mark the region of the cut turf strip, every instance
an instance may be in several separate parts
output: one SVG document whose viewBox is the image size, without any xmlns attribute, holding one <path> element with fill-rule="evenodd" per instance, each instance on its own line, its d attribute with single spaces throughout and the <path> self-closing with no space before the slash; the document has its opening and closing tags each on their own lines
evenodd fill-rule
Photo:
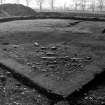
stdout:
<svg viewBox="0 0 105 105">
<path fill-rule="evenodd" d="M 99 66 L 93 65 L 91 64 L 84 67 L 84 70 L 78 71 L 77 71 L 70 73 L 66 80 L 56 80 L 52 77 L 50 75 L 48 72 L 37 72 L 39 71 L 33 72 L 30 70 L 32 69 L 24 65 L 20 64 L 16 61 L 14 59 L 8 58 L 0 58 L 0 65 L 2 65 L 9 69 L 11 72 L 15 72 L 15 73 L 19 74 L 28 79 L 33 83 L 43 88 L 44 89 L 45 89 L 49 92 L 65 97 L 69 96 L 71 94 L 75 91 L 80 89 L 81 88 L 89 82 L 95 78 L 93 77 L 97 74 L 100 74 L 103 70 L 98 67 Z"/>
</svg>

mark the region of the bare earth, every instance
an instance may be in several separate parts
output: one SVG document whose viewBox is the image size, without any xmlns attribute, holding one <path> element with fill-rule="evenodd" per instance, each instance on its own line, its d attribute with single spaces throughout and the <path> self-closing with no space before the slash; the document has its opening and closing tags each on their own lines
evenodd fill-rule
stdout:
<svg viewBox="0 0 105 105">
<path fill-rule="evenodd" d="M 32 70 L 32 72 L 36 72 L 34 70 L 38 69 L 40 73 L 41 72 L 49 72 L 51 78 L 54 78 L 56 82 L 56 80 L 65 81 L 61 79 L 66 79 L 66 82 L 69 78 L 68 73 L 74 72 L 77 73 L 76 79 L 73 79 L 73 75 L 72 74 L 70 78 L 72 78 L 74 82 L 74 86 L 69 90 L 69 87 L 66 91 L 66 94 L 61 92 L 63 88 L 58 87 L 61 86 L 57 84 L 52 88 L 56 87 L 57 88 L 53 91 L 58 94 L 69 95 L 69 91 L 72 91 L 74 88 L 73 93 L 76 89 L 77 90 L 83 86 L 85 81 L 92 78 L 93 80 L 97 67 L 100 72 L 103 70 L 105 62 L 105 37 L 103 33 L 102 32 L 105 28 L 105 22 L 86 22 L 82 21 L 75 25 L 71 24 L 78 21 L 73 20 L 64 20 L 56 19 L 58 20 L 46 19 L 42 20 L 38 19 L 36 20 L 22 20 L 10 22 L 2 23 L 0 23 L 0 52 L 2 52 L 0 55 L 2 58 L 2 53 L 6 55 L 6 57 L 8 57 L 14 59 L 21 64 L 29 66 Z M 65 62 L 65 57 L 74 58 L 76 54 L 76 57 L 82 59 L 82 62 L 78 61 L 76 65 L 76 68 L 72 67 L 72 63 L 70 63 L 71 61 L 66 60 Z M 87 105 L 87 100 L 89 101 L 88 95 L 78 101 L 77 102 L 82 105 Z M 84 59 L 87 57 L 91 57 L 92 61 L 85 62 Z M 86 77 L 81 83 L 82 85 L 77 86 L 80 79 Z M 104 103 L 103 98 L 100 102 L 100 100 L 96 99 L 97 100 L 97 104 Z M 89 93 L 89 98 L 93 93 L 94 95 L 95 90 L 94 91 Z M 84 69 L 88 70 L 90 66 L 92 74 L 89 72 Z M 104 91 L 104 86 L 102 85 L 100 90 Z M 46 81 L 39 80 L 42 78 L 38 78 L 38 80 L 43 82 L 44 83 Z M 94 100 L 93 99 L 92 103 L 96 104 Z M 90 101 L 89 105 L 93 105 Z M 63 60 L 58 58 L 62 58 L 63 56 Z M 80 75 L 77 75 L 79 73 L 80 71 Z M 87 75 L 85 77 L 85 74 L 89 74 Z M 60 92 L 56 92 L 59 91 L 59 90 L 60 89 Z M 55 47 L 57 48 L 52 48 Z M 65 74 L 67 75 L 62 75 Z M 59 88 L 58 90 L 56 89 Z"/>
</svg>

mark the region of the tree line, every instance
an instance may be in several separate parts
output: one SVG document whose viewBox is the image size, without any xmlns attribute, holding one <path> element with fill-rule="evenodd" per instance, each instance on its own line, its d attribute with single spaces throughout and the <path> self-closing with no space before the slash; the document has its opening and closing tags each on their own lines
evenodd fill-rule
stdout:
<svg viewBox="0 0 105 105">
<path fill-rule="evenodd" d="M 96 7 L 96 2 L 98 2 L 98 7 L 97 7 L 98 9 L 99 7 L 100 11 L 103 11 L 105 7 L 104 3 L 105 5 L 105 0 L 90 0 L 92 1 L 90 5 L 91 10 L 94 11 Z M 87 3 L 86 5 L 87 0 L 74 0 L 73 3 L 74 1 L 74 6 L 75 10 L 78 10 L 78 7 L 82 8 L 80 9 L 84 11 L 85 9 L 86 11 L 86 7 Z M 43 3 L 46 1 L 44 0 L 25 0 L 27 6 L 30 6 L 30 2 L 33 1 L 35 1 L 39 7 L 40 10 L 44 9 L 43 8 Z M 50 5 L 52 10 L 54 10 L 54 5 L 56 0 L 48 0 L 48 1 Z M 5 2 L 6 0 L 0 0 L 0 4 L 6 3 Z M 18 4 L 21 3 L 21 0 L 16 0 L 17 5 Z M 64 4 L 64 9 L 66 9 L 66 4 Z M 68 8 L 69 8 L 69 7 L 68 6 Z"/>
<path fill-rule="evenodd" d="M 101 12 L 102 11 L 105 9 L 105 0 L 91 0 L 91 3 L 89 5 L 89 9 L 92 9 L 90 10 L 94 11 L 96 11 L 94 10 L 98 8 Z M 86 10 L 87 4 L 87 0 L 75 0 L 74 2 L 75 6 L 75 10 L 77 10 L 79 6 L 81 9 L 82 10 L 84 10 L 82 11 Z M 96 3 L 97 3 L 97 4 L 96 5 Z"/>
<path fill-rule="evenodd" d="M 40 9 L 41 11 L 42 9 L 42 7 L 45 0 L 34 0 L 36 2 Z M 49 0 L 50 2 L 51 7 L 53 10 L 54 6 L 54 0 Z M 30 6 L 30 2 L 33 1 L 33 0 L 25 0 L 27 6 Z M 0 4 L 4 4 L 6 0 L 0 0 Z M 16 0 L 17 5 L 18 4 L 21 3 L 21 0 Z"/>
</svg>

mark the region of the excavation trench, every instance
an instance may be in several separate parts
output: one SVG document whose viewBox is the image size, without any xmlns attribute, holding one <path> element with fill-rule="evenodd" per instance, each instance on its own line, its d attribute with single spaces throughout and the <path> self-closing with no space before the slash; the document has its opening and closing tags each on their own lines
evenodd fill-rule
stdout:
<svg viewBox="0 0 105 105">
<path fill-rule="evenodd" d="M 95 76 L 95 78 L 91 81 L 82 87 L 83 88 L 78 91 L 73 92 L 73 93 L 68 96 L 64 98 L 63 96 L 53 93 L 50 92 L 52 91 L 49 91 L 39 86 L 29 79 L 24 76 L 20 75 L 20 74 L 15 72 L 15 71 L 8 67 L 0 63 L 0 68 L 4 69 L 12 73 L 13 77 L 23 84 L 28 86 L 33 89 L 35 88 L 37 91 L 45 96 L 49 99 L 51 100 L 51 105 L 53 105 L 60 101 L 67 101 L 71 104 L 70 105 L 78 104 L 75 102 L 80 99 L 79 98 L 84 96 L 84 93 L 86 93 L 90 90 L 94 90 L 102 81 L 103 79 L 104 81 L 105 73 L 105 68 L 103 72 Z"/>
</svg>

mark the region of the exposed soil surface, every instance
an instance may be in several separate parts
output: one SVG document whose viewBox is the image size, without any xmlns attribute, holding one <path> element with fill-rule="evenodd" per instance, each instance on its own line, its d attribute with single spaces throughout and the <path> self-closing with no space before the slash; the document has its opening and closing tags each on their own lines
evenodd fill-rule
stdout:
<svg viewBox="0 0 105 105">
<path fill-rule="evenodd" d="M 57 20 L 55 23 L 55 20 L 49 20 L 49 19 L 44 21 L 42 20 L 24 21 L 20 21 L 4 23 L 0 24 L 0 48 L 3 53 L 12 58 L 17 60 L 19 63 L 24 64 L 32 68 L 33 72 L 36 69 L 42 72 L 51 72 L 52 75 L 55 75 L 55 73 L 59 73 L 54 77 L 57 79 L 65 79 L 67 75 L 62 75 L 62 73 L 81 70 L 85 66 L 88 64 L 92 63 L 96 65 L 102 69 L 104 69 L 105 59 L 105 53 L 104 55 L 105 49 L 105 41 L 104 43 L 105 37 L 103 33 L 102 35 L 102 31 L 105 27 L 105 23 L 99 22 L 81 22 L 73 26 L 68 27 L 68 23 L 72 23 L 76 21 L 72 20 L 68 21 L 65 20 L 63 21 Z M 48 97 L 44 96 L 34 88 L 34 89 L 31 88 L 19 81 L 15 78 L 8 72 L 2 68 L 0 70 L 0 95 L 0 99 L 1 105 L 6 105 L 6 103 L 8 103 L 7 105 L 53 105 L 51 104 L 60 105 L 101 105 L 105 103 L 105 86 L 104 79 L 105 73 L 101 74 L 100 77 L 96 77 L 99 78 L 94 80 L 90 83 L 84 87 L 78 93 L 77 91 L 69 96 L 66 100 L 63 100 L 59 102 L 54 103 L 54 99 L 53 103 Z M 79 58 L 79 60 L 77 59 L 76 62 L 72 63 L 73 62 L 68 60 L 69 58 Z"/>
</svg>

